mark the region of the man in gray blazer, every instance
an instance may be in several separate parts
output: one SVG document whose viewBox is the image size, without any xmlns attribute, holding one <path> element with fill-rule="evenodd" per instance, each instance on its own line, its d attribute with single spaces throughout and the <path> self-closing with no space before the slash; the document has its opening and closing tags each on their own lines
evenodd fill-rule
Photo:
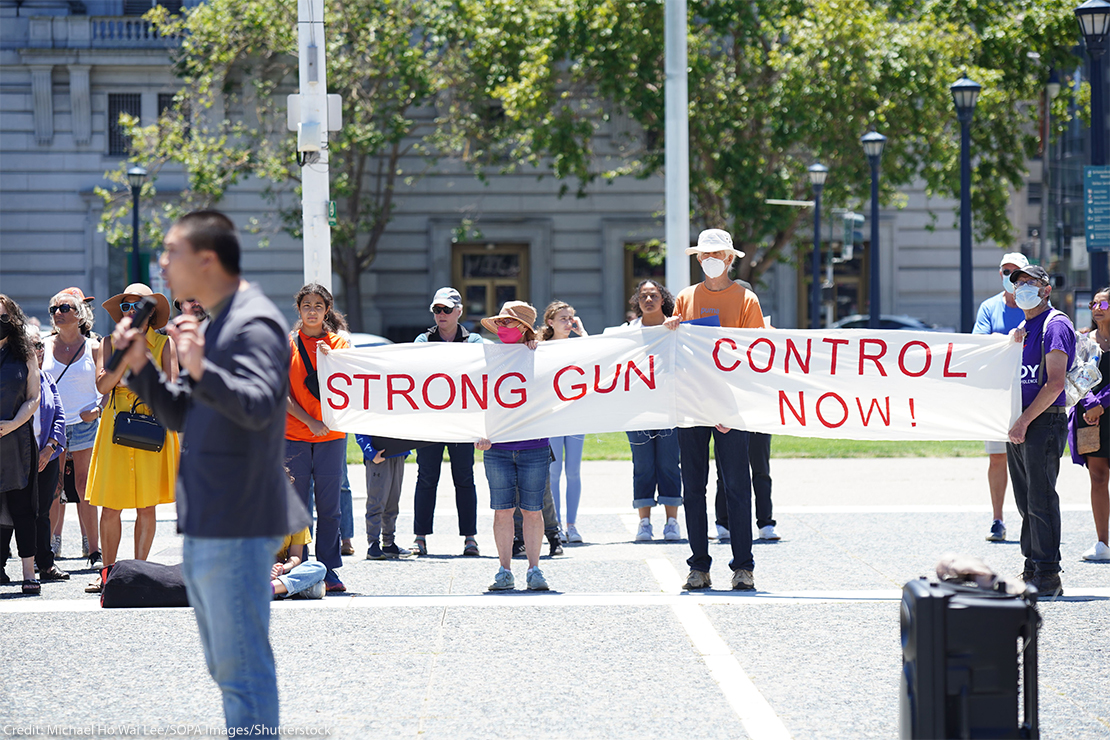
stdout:
<svg viewBox="0 0 1110 740">
<path fill-rule="evenodd" d="M 145 341 L 132 341 L 139 335 L 125 318 L 113 333 L 113 346 L 127 349 L 124 359 L 131 369 L 130 386 L 152 409 L 166 427 L 184 432 L 177 487 L 178 530 L 184 534 L 183 573 L 210 674 L 221 688 L 227 728 L 279 727 L 279 715 L 275 666 L 268 635 L 272 591 L 269 572 L 285 535 L 307 528 L 310 519 L 282 468 L 289 361 L 287 328 L 278 309 L 259 289 L 240 278 L 238 239 L 232 222 L 220 212 L 204 211 L 185 215 L 167 232 L 160 264 L 174 295 L 194 297 L 210 312 L 210 324 L 201 332 L 195 315 L 180 315 L 170 327 L 183 373 L 180 383 L 172 384 L 150 363 Z"/>
</svg>

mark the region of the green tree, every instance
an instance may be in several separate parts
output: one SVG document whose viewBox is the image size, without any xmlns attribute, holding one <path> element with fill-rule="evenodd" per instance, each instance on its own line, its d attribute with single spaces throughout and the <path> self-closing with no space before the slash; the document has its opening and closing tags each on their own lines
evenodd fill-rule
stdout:
<svg viewBox="0 0 1110 740">
<path fill-rule="evenodd" d="M 160 173 L 183 172 L 186 188 L 147 223 L 152 237 L 177 215 L 195 208 L 217 205 L 232 186 L 254 176 L 267 184 L 264 193 L 277 205 L 277 220 L 255 220 L 250 227 L 265 232 L 281 228 L 298 238 L 301 234 L 299 191 L 300 173 L 295 161 L 295 135 L 286 130 L 285 95 L 297 89 L 297 4 L 295 0 L 210 0 L 175 17 L 159 6 L 148 15 L 163 35 L 183 37 L 173 62 L 183 85 L 173 108 L 148 127 L 127 119 L 133 144 L 133 160 L 145 164 L 155 180 Z M 435 29 L 449 15 L 447 3 L 437 0 L 328 0 L 325 4 L 328 88 L 343 97 L 343 128 L 329 137 L 330 195 L 338 204 L 338 224 L 332 230 L 333 268 L 343 281 L 343 300 L 353 331 L 362 330 L 360 276 L 374 260 L 380 239 L 392 217 L 397 187 L 419 171 L 405 172 L 405 157 L 424 151 L 422 142 L 436 125 L 434 119 L 418 110 L 442 83 L 446 45 Z M 129 239 L 129 205 L 120 189 L 102 190 L 107 204 L 102 225 L 114 243 Z M 122 185 L 128 163 L 109 175 L 109 180 Z"/>
<path fill-rule="evenodd" d="M 1072 0 L 1016 0 L 1004 3 L 957 0 L 692 0 L 689 5 L 690 190 L 694 225 L 728 228 L 745 253 L 739 276 L 756 281 L 777 259 L 790 259 L 796 232 L 810 222 L 808 212 L 765 205 L 765 199 L 809 199 L 808 166 L 818 159 L 831 169 L 824 197 L 828 205 L 853 205 L 866 201 L 871 174 L 858 137 L 873 128 L 889 137 L 882 165 L 883 201 L 896 202 L 898 189 L 920 177 L 931 196 L 959 196 L 959 128 L 948 88 L 963 72 L 984 86 L 972 128 L 975 236 L 1011 245 L 1016 235 L 1006 215 L 1010 187 L 1021 187 L 1027 157 L 1035 154 L 1037 107 L 1050 66 L 1070 68 L 1079 62 L 1069 51 L 1077 39 Z M 507 0 L 460 0 L 461 24 L 455 42 L 473 80 L 457 90 L 451 120 L 455 146 L 466 145 L 470 161 L 480 173 L 528 166 L 578 184 L 579 194 L 594 181 L 629 174 L 646 177 L 662 172 L 664 129 L 664 0 L 537 0 L 523 5 Z M 595 149 L 598 129 L 618 116 L 631 118 L 642 132 L 619 159 Z"/>
</svg>

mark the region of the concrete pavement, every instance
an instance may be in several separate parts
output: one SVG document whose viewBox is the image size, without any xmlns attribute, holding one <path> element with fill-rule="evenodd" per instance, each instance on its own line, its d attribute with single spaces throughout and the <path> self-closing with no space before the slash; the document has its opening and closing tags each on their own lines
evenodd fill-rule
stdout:
<svg viewBox="0 0 1110 740">
<path fill-rule="evenodd" d="M 1003 574 L 1020 572 L 1017 511 L 1009 511 L 1010 542 L 986 543 L 990 518 L 984 458 L 772 461 L 776 515 L 783 541 L 755 544 L 757 594 L 733 594 L 728 589 L 728 545 L 712 543 L 714 592 L 682 594 L 687 543 L 635 543 L 629 462 L 584 462 L 579 528 L 588 542 L 566 548 L 565 556 L 540 561 L 554 592 L 487 594 L 496 566 L 485 477 L 478 467 L 480 558 L 462 558 L 448 468 L 444 467 L 430 556 L 399 561 L 366 561 L 364 537 L 341 571 L 350 593 L 316 602 L 281 602 L 273 608 L 272 639 L 277 656 L 284 726 L 304 733 L 329 731 L 332 737 L 486 738 L 491 737 L 890 738 L 898 733 L 899 603 L 902 583 L 931 571 L 942 553 L 959 552 L 983 557 Z M 21 597 L 13 586 L 0 588 L 0 633 L 7 636 L 0 682 L 0 732 L 33 728 L 83 728 L 102 738 L 131 729 L 195 734 L 222 723 L 219 693 L 206 674 L 191 610 L 102 610 L 81 590 L 92 574 L 70 558 L 60 565 L 74 573 L 72 581 L 45 584 L 40 598 Z M 1061 480 L 1065 598 L 1040 606 L 1045 621 L 1040 644 L 1040 719 L 1045 738 L 1110 737 L 1110 565 L 1083 563 L 1079 555 L 1094 543 L 1085 471 L 1064 461 Z M 179 562 L 180 543 L 170 506 L 161 508 L 152 560 Z M 415 466 L 406 467 L 398 542 L 409 545 Z M 364 502 L 363 468 L 351 466 L 357 533 Z M 75 513 L 70 506 L 63 555 L 76 556 L 79 541 Z M 130 527 L 125 524 L 122 557 L 131 553 Z M 519 586 L 526 564 L 513 561 Z M 661 509 L 654 518 L 657 536 L 663 525 Z M 19 577 L 14 560 L 6 572 Z"/>
</svg>

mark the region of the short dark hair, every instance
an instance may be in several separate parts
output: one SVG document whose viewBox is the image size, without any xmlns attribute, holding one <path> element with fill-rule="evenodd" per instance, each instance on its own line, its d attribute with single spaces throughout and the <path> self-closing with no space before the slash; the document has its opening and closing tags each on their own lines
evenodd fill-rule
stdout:
<svg viewBox="0 0 1110 740">
<path fill-rule="evenodd" d="M 188 241 L 195 251 L 206 250 L 215 252 L 222 267 L 230 274 L 236 276 L 240 275 L 240 244 L 234 224 L 225 214 L 214 210 L 204 210 L 189 213 L 177 220 L 173 227 L 181 229 L 183 238 Z"/>
</svg>

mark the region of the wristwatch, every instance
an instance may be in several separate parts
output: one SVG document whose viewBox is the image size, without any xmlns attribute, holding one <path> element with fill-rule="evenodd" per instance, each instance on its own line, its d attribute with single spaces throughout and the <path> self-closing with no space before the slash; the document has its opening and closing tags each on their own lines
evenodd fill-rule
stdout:
<svg viewBox="0 0 1110 740">
<path fill-rule="evenodd" d="M 52 439 L 47 442 L 47 444 L 51 447 L 52 451 L 57 451 L 58 449 L 58 445 L 56 441 Z"/>
</svg>

